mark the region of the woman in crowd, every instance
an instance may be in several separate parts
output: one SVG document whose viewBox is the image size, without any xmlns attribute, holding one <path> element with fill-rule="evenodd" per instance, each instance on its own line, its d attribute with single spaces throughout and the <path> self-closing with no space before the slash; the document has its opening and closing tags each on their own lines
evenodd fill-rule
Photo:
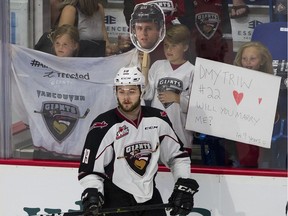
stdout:
<svg viewBox="0 0 288 216">
<path fill-rule="evenodd" d="M 111 52 L 110 44 L 107 31 L 105 25 L 105 14 L 103 6 L 96 0 L 64 0 L 60 6 L 61 13 L 59 19 L 58 26 L 62 25 L 67 24 L 73 25 L 77 27 L 79 32 L 80 40 L 94 40 L 99 41 L 104 40 L 106 44 L 106 52 Z"/>
</svg>

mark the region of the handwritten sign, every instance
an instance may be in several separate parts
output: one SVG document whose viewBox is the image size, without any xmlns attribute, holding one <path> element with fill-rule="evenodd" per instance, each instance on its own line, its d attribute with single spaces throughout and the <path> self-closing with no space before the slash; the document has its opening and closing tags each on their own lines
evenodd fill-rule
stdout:
<svg viewBox="0 0 288 216">
<path fill-rule="evenodd" d="M 280 84 L 281 78 L 276 76 L 257 71 L 205 59 L 197 58 L 196 60 L 194 77 L 190 99 L 186 125 L 186 129 L 206 134 L 255 145 L 270 148 Z"/>
</svg>

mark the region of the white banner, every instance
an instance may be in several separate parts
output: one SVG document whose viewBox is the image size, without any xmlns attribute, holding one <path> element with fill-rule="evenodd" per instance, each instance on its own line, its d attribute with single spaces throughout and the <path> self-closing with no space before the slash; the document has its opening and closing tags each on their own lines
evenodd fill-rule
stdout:
<svg viewBox="0 0 288 216">
<path fill-rule="evenodd" d="M 99 114 L 116 106 L 116 99 L 113 92 L 113 80 L 118 70 L 124 66 L 128 66 L 135 55 L 135 50 L 120 55 L 102 58 L 67 58 L 59 57 L 14 45 L 11 45 L 12 57 L 12 67 L 13 73 L 12 80 L 14 107 L 17 113 L 24 107 L 24 111 L 19 115 L 25 118 L 25 111 L 28 118 L 28 121 L 34 145 L 56 153 L 73 156 L 80 156 L 89 127 L 93 119 Z"/>
<path fill-rule="evenodd" d="M 270 148 L 276 110 L 281 78 L 269 74 L 231 65 L 200 58 L 197 58 L 196 61 L 194 78 L 190 98 L 186 129 L 206 134 L 238 141 L 249 144 Z"/>
</svg>

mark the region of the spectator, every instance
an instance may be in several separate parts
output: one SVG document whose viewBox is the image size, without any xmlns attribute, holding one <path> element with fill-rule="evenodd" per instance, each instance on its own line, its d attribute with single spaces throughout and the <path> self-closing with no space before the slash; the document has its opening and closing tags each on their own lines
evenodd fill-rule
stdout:
<svg viewBox="0 0 288 216">
<path fill-rule="evenodd" d="M 68 24 L 72 25 L 77 26 L 78 30 L 79 30 L 80 40 L 88 40 L 105 41 L 106 45 L 106 50 L 110 55 L 111 49 L 107 31 L 105 25 L 105 14 L 103 6 L 96 0 L 64 0 L 60 7 L 61 13 L 59 20 L 58 27 L 64 24 Z"/>
<path fill-rule="evenodd" d="M 192 132 L 185 130 L 186 119 L 187 115 L 189 98 L 194 70 L 194 66 L 187 60 L 187 56 L 190 40 L 190 31 L 185 25 L 179 24 L 175 24 L 167 30 L 163 43 L 166 60 L 158 60 L 152 64 L 148 74 L 143 71 L 147 78 L 148 76 L 146 89 L 144 95 L 144 100 L 152 100 L 151 106 L 154 107 L 165 110 L 173 124 L 176 133 L 184 143 L 184 147 L 191 151 L 192 143 Z"/>
<path fill-rule="evenodd" d="M 196 56 L 193 58 L 199 57 L 220 62 L 230 63 L 232 64 L 234 58 L 233 55 L 233 50 L 232 31 L 227 0 L 212 0 L 208 1 L 198 0 L 194 0 L 191 8 L 193 15 L 194 13 L 192 29 L 192 53 Z"/>
<path fill-rule="evenodd" d="M 61 12 L 60 10 L 60 6 L 63 0 L 50 0 L 50 7 L 51 23 L 51 27 L 54 27 L 55 23 L 57 23 Z"/>
<path fill-rule="evenodd" d="M 53 44 L 53 48 L 54 54 L 60 57 L 75 57 L 78 55 L 79 49 L 79 33 L 77 28 L 71 25 L 64 24 L 56 29 L 52 35 Z"/>
<path fill-rule="evenodd" d="M 268 49 L 264 45 L 259 42 L 247 42 L 240 47 L 237 53 L 234 61 L 234 65 L 257 71 L 266 73 L 273 74 L 272 57 Z M 257 168 L 258 164 L 259 150 L 261 148 L 257 146 L 244 144 L 245 143 L 236 142 L 237 154 L 238 159 L 240 167 L 248 167 Z M 263 153 L 269 151 L 262 148 Z"/>
<path fill-rule="evenodd" d="M 234 65 L 266 73 L 270 74 L 274 74 L 272 64 L 272 57 L 269 51 L 264 45 L 259 42 L 247 42 L 242 45 L 239 49 L 237 53 L 234 61 Z"/>
<path fill-rule="evenodd" d="M 230 19 L 235 19 L 244 17 L 248 16 L 249 12 L 250 12 L 249 8 L 246 4 L 244 0 L 232 0 L 233 4 L 231 11 L 230 17 L 232 18 Z"/>
<path fill-rule="evenodd" d="M 117 208 L 125 206 L 139 206 L 163 203 L 161 196 L 155 184 L 155 178 L 158 168 L 158 160 L 160 159 L 166 166 L 170 168 L 176 182 L 174 189 L 169 201 L 173 206 L 170 215 L 188 215 L 191 211 L 193 207 L 193 196 L 198 190 L 199 185 L 196 181 L 190 178 L 190 160 L 186 151 L 184 151 L 182 142 L 178 138 L 172 127 L 171 122 L 164 111 L 154 108 L 140 105 L 141 96 L 145 85 L 145 78 L 135 66 L 128 68 L 121 68 L 114 79 L 114 84 L 115 92 L 118 103 L 118 107 L 99 115 L 92 123 L 86 139 L 81 158 L 78 178 L 81 184 L 84 188 L 82 195 L 82 203 L 84 211 L 84 215 L 94 215 L 93 212 L 99 212 L 100 207 L 107 208 Z M 147 209 L 146 211 L 137 212 L 136 215 L 147 216 L 153 215 L 162 216 L 166 216 L 165 209 L 151 210 Z M 131 216 L 136 214 L 128 212 L 122 215 Z M 117 213 L 110 216 L 117 216 Z"/>
<path fill-rule="evenodd" d="M 273 22 L 287 22 L 287 0 L 274 0 L 273 2 L 275 5 L 274 14 L 272 15 L 273 19 Z"/>
</svg>

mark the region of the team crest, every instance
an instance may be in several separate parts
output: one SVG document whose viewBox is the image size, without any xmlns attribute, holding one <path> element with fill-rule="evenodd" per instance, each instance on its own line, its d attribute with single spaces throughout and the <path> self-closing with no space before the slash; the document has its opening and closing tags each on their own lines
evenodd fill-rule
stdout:
<svg viewBox="0 0 288 216">
<path fill-rule="evenodd" d="M 209 12 L 202 12 L 204 13 L 200 13 L 196 14 L 196 18 L 195 23 L 196 21 L 196 26 L 199 32 L 208 40 L 212 38 L 218 28 L 220 21 L 219 15 L 217 13 Z"/>
<path fill-rule="evenodd" d="M 118 128 L 118 130 L 116 134 L 116 139 L 119 139 L 123 137 L 129 133 L 129 129 L 126 125 L 122 125 L 124 126 Z"/>
<path fill-rule="evenodd" d="M 183 82 L 181 80 L 174 78 L 169 77 L 165 77 L 163 78 L 162 78 L 158 81 L 157 88 L 158 93 L 167 91 L 171 91 L 177 94 L 180 94 L 182 92 L 183 88 Z M 171 103 L 163 103 L 163 105 L 165 109 L 169 107 L 169 106 L 173 104 L 173 102 L 169 102 Z"/>
<path fill-rule="evenodd" d="M 150 143 L 135 143 L 131 145 L 125 147 L 124 151 L 124 156 L 129 165 L 135 172 L 141 176 L 143 176 L 145 173 L 150 161 L 152 152 L 153 152 L 152 147 Z"/>
<path fill-rule="evenodd" d="M 42 111 L 40 112 L 48 129 L 48 130 L 53 137 L 60 143 L 63 141 L 70 135 L 78 121 L 79 117 L 79 112 L 78 107 L 72 104 L 55 102 L 43 102 L 42 107 Z"/>
</svg>

